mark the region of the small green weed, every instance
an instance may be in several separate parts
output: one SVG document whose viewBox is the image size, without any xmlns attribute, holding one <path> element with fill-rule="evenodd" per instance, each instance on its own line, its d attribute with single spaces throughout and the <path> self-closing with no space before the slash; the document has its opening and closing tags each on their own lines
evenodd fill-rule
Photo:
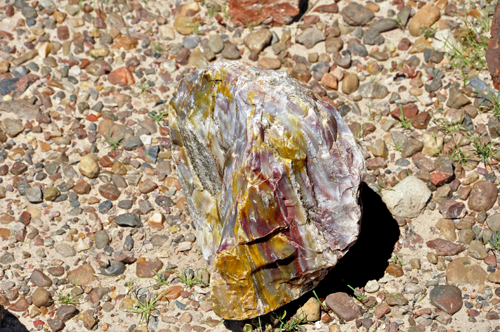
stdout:
<svg viewBox="0 0 500 332">
<path fill-rule="evenodd" d="M 197 285 L 207 286 L 206 285 L 198 276 L 195 276 L 191 275 L 185 270 L 184 270 L 180 273 L 176 271 L 174 271 L 174 272 L 185 285 L 189 288 L 191 288 Z M 198 270 L 197 273 L 198 275 Z"/>
<path fill-rule="evenodd" d="M 393 255 L 390 260 L 391 261 L 395 264 L 401 266 L 403 266 L 404 262 L 404 260 L 396 254 L 393 254 Z"/>
<path fill-rule="evenodd" d="M 129 289 L 129 292 L 132 293 L 136 300 L 132 309 L 130 309 L 140 317 L 140 322 L 148 322 L 150 317 L 152 313 L 158 310 L 156 304 L 166 291 L 166 290 L 161 293 L 155 294 L 152 298 L 148 298 L 144 300 L 140 300 L 135 293 L 132 288 L 133 284 L 135 280 L 132 281 L 126 284 Z"/>
<path fill-rule="evenodd" d="M 199 35 L 200 33 L 199 28 L 200 30 L 200 22 L 198 21 L 194 21 L 193 24 L 194 24 L 194 28 L 193 32 L 195 35 Z"/>
<path fill-rule="evenodd" d="M 119 144 L 123 139 L 123 137 L 121 137 L 115 141 L 116 140 L 113 140 L 110 134 L 111 132 L 111 127 L 108 132 L 108 134 L 107 139 L 102 142 L 107 143 L 109 144 L 108 148 L 111 150 L 117 149 L 119 145 Z"/>
<path fill-rule="evenodd" d="M 152 41 L 151 46 L 156 52 L 161 53 L 165 48 L 161 43 L 157 42 L 153 42 Z"/>
<path fill-rule="evenodd" d="M 148 116 L 154 120 L 159 124 L 163 120 L 164 116 L 168 114 L 168 111 L 164 108 L 163 110 L 159 111 L 152 111 L 148 113 Z"/>
<path fill-rule="evenodd" d="M 78 285 L 78 283 L 75 278 L 74 281 L 75 285 L 74 286 L 69 293 L 63 295 L 62 293 L 56 294 L 57 300 L 63 304 L 66 305 L 74 305 L 80 303 L 78 302 L 81 296 L 83 296 L 83 293 L 75 296 L 72 296 L 72 292 L 75 290 Z"/>
<path fill-rule="evenodd" d="M 429 38 L 434 37 L 437 31 L 437 29 L 432 27 L 422 27 L 421 29 L 421 33 L 425 39 Z"/>
<path fill-rule="evenodd" d="M 495 142 L 491 142 L 487 143 L 483 142 L 480 138 L 475 138 L 471 141 L 473 142 L 473 146 L 480 157 L 482 162 L 486 165 L 486 164 L 490 164 L 490 159 L 495 153 L 496 152 L 494 148 Z"/>
<path fill-rule="evenodd" d="M 410 129 L 412 128 L 411 123 L 411 119 L 406 119 L 403 110 L 401 103 L 399 106 L 400 110 L 400 118 L 401 116 L 400 124 L 406 129 Z"/>
<path fill-rule="evenodd" d="M 282 331 L 292 332 L 293 331 L 300 331 L 301 329 L 300 324 L 307 322 L 305 316 L 305 312 L 301 312 L 300 314 L 293 317 L 289 320 L 286 323 L 284 320 L 286 316 L 286 311 L 284 311 L 281 317 L 278 317 L 280 324 L 279 330 Z"/>
<path fill-rule="evenodd" d="M 327 308 L 326 307 L 322 302 L 316 293 L 314 289 L 313 291 L 312 291 L 315 297 L 320 304 L 323 310 L 326 311 L 327 311 Z"/>
<path fill-rule="evenodd" d="M 155 271 L 154 270 L 155 276 L 156 277 L 153 277 L 157 283 L 156 282 L 156 286 L 160 286 L 158 287 L 164 286 L 168 286 L 168 277 L 166 277 L 163 273 L 159 273 Z"/>
<path fill-rule="evenodd" d="M 491 30 L 492 15 L 494 7 L 489 5 L 485 6 L 484 9 L 476 8 L 475 2 L 470 2 L 465 11 L 462 17 L 462 28 L 458 30 L 460 34 L 456 44 L 445 39 L 445 45 L 450 51 L 450 65 L 455 69 L 460 71 L 464 85 L 475 75 L 475 71 L 480 71 L 487 68 L 487 64 L 485 59 L 485 55 L 489 40 L 487 33 Z"/>
<path fill-rule="evenodd" d="M 500 252 L 500 232 L 498 231 L 494 231 L 496 232 L 493 232 L 492 236 L 488 243 L 489 243 L 492 248 L 499 252 Z"/>
<path fill-rule="evenodd" d="M 151 81 L 149 80 L 147 81 L 142 83 L 138 83 L 136 84 L 139 89 L 141 90 L 141 94 L 145 92 L 146 91 L 147 91 L 151 88 L 150 83 Z"/>
<path fill-rule="evenodd" d="M 367 296 L 363 295 L 362 295 L 355 289 L 351 286 L 350 285 L 346 285 L 354 292 L 354 296 L 357 301 L 362 303 L 363 300 L 367 298 Z"/>
</svg>

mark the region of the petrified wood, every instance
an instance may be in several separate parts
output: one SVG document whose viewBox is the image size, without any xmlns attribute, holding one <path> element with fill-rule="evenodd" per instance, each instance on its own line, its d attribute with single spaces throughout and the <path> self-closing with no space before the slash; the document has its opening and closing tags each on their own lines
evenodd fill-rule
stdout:
<svg viewBox="0 0 500 332">
<path fill-rule="evenodd" d="M 180 180 L 197 233 L 198 242 L 204 256 L 211 265 L 212 298 L 214 311 L 223 318 L 240 320 L 255 317 L 276 309 L 313 289 L 348 250 L 358 237 L 361 213 L 359 202 L 359 188 L 365 172 L 364 160 L 352 134 L 337 111 L 330 105 L 283 73 L 256 69 L 242 62 L 216 62 L 205 69 L 192 72 L 181 81 L 172 101 L 171 133 L 174 144 L 174 155 Z"/>
</svg>

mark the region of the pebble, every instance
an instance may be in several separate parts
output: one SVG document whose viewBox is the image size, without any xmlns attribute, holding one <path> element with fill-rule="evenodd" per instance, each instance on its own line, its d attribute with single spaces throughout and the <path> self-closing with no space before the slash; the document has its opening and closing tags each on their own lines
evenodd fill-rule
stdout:
<svg viewBox="0 0 500 332">
<path fill-rule="evenodd" d="M 156 258 L 152 259 L 148 259 L 143 257 L 141 257 L 137 259 L 136 264 L 136 273 L 137 277 L 141 278 L 145 278 L 145 277 L 149 278 L 153 277 L 160 271 L 163 266 L 163 264 L 160 259 Z"/>
<path fill-rule="evenodd" d="M 35 269 L 31 275 L 30 280 L 32 283 L 39 287 L 48 287 L 52 286 L 52 280 L 46 275 L 41 271 L 39 269 Z"/>
<path fill-rule="evenodd" d="M 298 310 L 298 314 L 305 318 L 307 321 L 311 322 L 315 322 L 320 320 L 321 316 L 320 317 L 321 309 L 321 305 L 317 299 L 313 297 L 312 297 L 299 309 Z"/>
<path fill-rule="evenodd" d="M 142 224 L 141 219 L 139 215 L 134 213 L 126 213 L 121 215 L 120 215 L 115 218 L 114 221 L 117 225 L 124 227 L 142 227 Z"/>
<path fill-rule="evenodd" d="M 463 303 L 462 298 L 462 293 L 458 287 L 451 285 L 438 285 L 433 288 L 430 292 L 430 300 L 433 305 L 447 313 L 452 315 L 459 311 L 462 307 Z"/>
<path fill-rule="evenodd" d="M 81 174 L 89 178 L 95 178 L 97 177 L 99 173 L 99 169 L 98 158 L 95 154 L 91 153 L 84 156 L 80 159 L 79 166 L 79 170 Z"/>
<path fill-rule="evenodd" d="M 431 4 L 427 4 L 420 8 L 417 12 L 411 19 L 408 25 L 408 30 L 412 36 L 417 37 L 423 33 L 422 29 L 431 27 L 434 23 L 438 21 L 440 17 L 440 13 L 439 9 L 435 6 Z"/>
<path fill-rule="evenodd" d="M 102 275 L 107 276 L 116 276 L 120 275 L 124 273 L 126 269 L 126 265 L 122 262 L 114 260 L 110 260 L 110 265 L 106 268 L 101 268 L 100 271 Z"/>
<path fill-rule="evenodd" d="M 498 190 L 495 184 L 487 181 L 477 181 L 472 187 L 469 197 L 468 201 L 468 205 L 469 209 L 476 211 L 487 211 L 491 209 L 497 200 L 498 194 Z"/>
<path fill-rule="evenodd" d="M 95 233 L 94 236 L 95 247 L 98 249 L 102 249 L 111 242 L 108 234 L 106 230 L 100 230 Z"/>
<path fill-rule="evenodd" d="M 358 318 L 362 315 L 362 308 L 357 304 L 352 299 L 347 293 L 338 292 L 328 295 L 325 300 L 326 305 L 334 312 L 337 316 L 345 321 L 350 321 L 354 320 Z"/>
<path fill-rule="evenodd" d="M 476 263 L 469 257 L 461 257 L 453 260 L 448 266 L 446 271 L 446 275 L 447 283 L 451 285 L 459 286 L 468 285 L 477 286 L 483 286 L 487 278 L 487 274 L 481 266 Z"/>
<path fill-rule="evenodd" d="M 356 2 L 352 2 L 342 9 L 342 17 L 347 24 L 354 26 L 361 26 L 365 25 L 375 17 L 374 13 L 369 9 L 363 6 Z"/>
<path fill-rule="evenodd" d="M 50 293 L 45 289 L 41 287 L 38 287 L 34 292 L 32 295 L 32 300 L 34 305 L 38 307 L 46 307 L 51 305 L 52 303 Z"/>
<path fill-rule="evenodd" d="M 355 74 L 348 73 L 344 78 L 342 81 L 342 92 L 346 94 L 351 94 L 358 90 L 359 84 L 359 80 L 357 75 Z"/>
<path fill-rule="evenodd" d="M 262 51 L 264 47 L 270 43 L 272 38 L 272 34 L 270 30 L 264 29 L 258 31 L 254 31 L 249 34 L 244 38 L 244 42 L 246 46 L 250 51 L 252 53 L 258 54 Z"/>
</svg>

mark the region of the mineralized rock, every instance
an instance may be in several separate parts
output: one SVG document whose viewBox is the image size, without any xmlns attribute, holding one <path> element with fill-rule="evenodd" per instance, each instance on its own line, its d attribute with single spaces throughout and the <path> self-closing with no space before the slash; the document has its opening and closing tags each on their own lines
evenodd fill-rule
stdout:
<svg viewBox="0 0 500 332">
<path fill-rule="evenodd" d="M 359 188 L 365 172 L 364 160 L 351 132 L 333 107 L 283 73 L 255 69 L 242 62 L 216 62 L 205 69 L 192 72 L 183 79 L 171 103 L 173 116 L 171 127 L 178 173 L 196 229 L 198 241 L 204 256 L 212 266 L 211 278 L 213 310 L 225 319 L 243 320 L 265 314 L 295 299 L 314 288 L 346 253 L 358 237 L 361 213 L 359 202 Z"/>
<path fill-rule="evenodd" d="M 253 25 L 268 24 L 274 26 L 280 26 L 288 24 L 300 13 L 300 0 L 268 0 L 264 1 L 258 0 L 229 0 L 228 5 L 228 13 L 232 20 L 232 22 L 239 26 L 247 27 Z"/>
</svg>

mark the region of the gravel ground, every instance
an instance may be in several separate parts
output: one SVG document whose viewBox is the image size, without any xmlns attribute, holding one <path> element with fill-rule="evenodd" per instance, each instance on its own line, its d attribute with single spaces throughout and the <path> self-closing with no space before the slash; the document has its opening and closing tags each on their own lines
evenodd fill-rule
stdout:
<svg viewBox="0 0 500 332">
<path fill-rule="evenodd" d="M 500 247 L 499 178 L 500 108 L 483 55 L 492 15 L 495 3 L 480 1 L 471 4 L 445 0 L 426 3 L 402 0 L 366 2 L 309 1 L 300 19 L 283 26 L 266 26 L 264 9 L 236 26 L 222 1 L 119 1 L 0 0 L 0 303 L 4 308 L 0 331 L 144 331 L 175 332 L 268 329 L 278 328 L 326 331 L 500 331 L 500 275 L 497 257 Z M 359 240 L 317 289 L 300 299 L 280 310 L 255 321 L 222 321 L 212 310 L 209 281 L 211 270 L 201 255 L 171 155 L 168 103 L 181 77 L 216 60 L 240 60 L 261 68 L 284 71 L 337 108 L 363 148 L 368 171 L 362 193 L 364 212 Z M 467 39 L 476 42 L 462 48 Z"/>
</svg>

